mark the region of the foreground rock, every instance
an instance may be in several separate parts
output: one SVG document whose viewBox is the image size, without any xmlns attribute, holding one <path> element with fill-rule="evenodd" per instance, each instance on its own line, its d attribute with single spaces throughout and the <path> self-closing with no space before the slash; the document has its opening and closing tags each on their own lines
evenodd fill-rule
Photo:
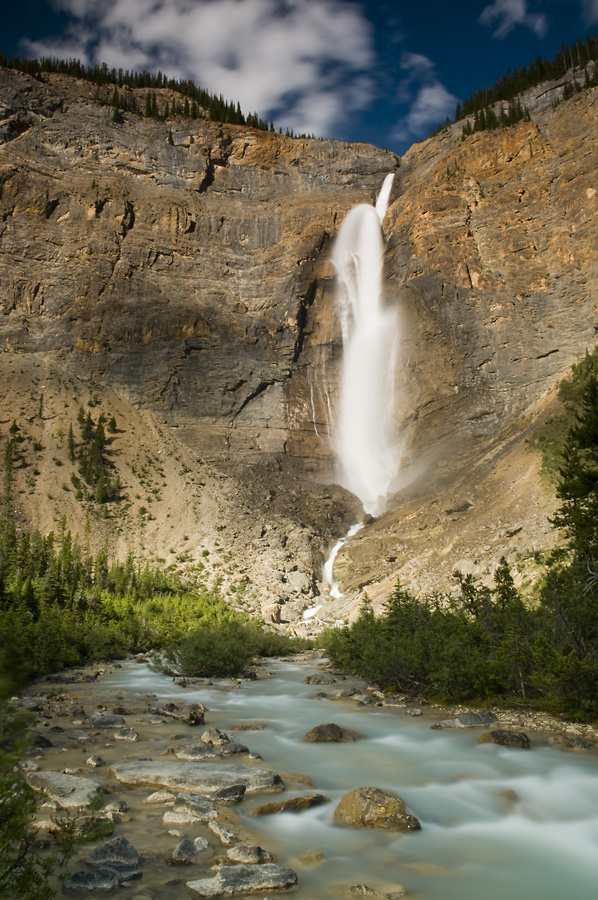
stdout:
<svg viewBox="0 0 598 900">
<path fill-rule="evenodd" d="M 163 824 L 168 825 L 193 824 L 201 822 L 206 822 L 217 818 L 217 813 L 214 802 L 204 797 L 185 793 L 179 795 L 176 799 L 172 809 L 164 813 L 163 820 Z"/>
<path fill-rule="evenodd" d="M 142 872 L 134 867 L 114 863 L 103 866 L 93 871 L 80 871 L 75 873 L 66 880 L 63 885 L 63 891 L 68 894 L 83 896 L 98 893 L 109 893 L 119 886 L 125 884 L 130 881 L 142 877 Z"/>
<path fill-rule="evenodd" d="M 117 781 L 125 784 L 158 786 L 187 791 L 200 791 L 206 793 L 212 793 L 234 785 L 244 785 L 247 792 L 283 790 L 283 783 L 281 777 L 272 771 L 241 764 L 230 765 L 208 762 L 197 764 L 191 762 L 145 761 L 120 762 L 108 770 Z"/>
<path fill-rule="evenodd" d="M 122 728 L 126 726 L 126 721 L 121 715 L 97 713 L 92 715 L 90 724 L 93 729 L 101 729 Z"/>
<path fill-rule="evenodd" d="M 100 785 L 89 779 L 52 771 L 39 771 L 28 774 L 27 779 L 30 785 L 36 790 L 44 792 L 62 808 L 71 808 L 88 806 L 91 798 L 101 793 Z"/>
<path fill-rule="evenodd" d="M 136 867 L 139 862 L 139 855 L 137 851 L 134 847 L 125 837 L 121 836 L 113 839 L 95 848 L 86 861 L 91 865 L 100 867 L 106 864 L 116 863 Z"/>
<path fill-rule="evenodd" d="M 402 799 L 393 792 L 373 787 L 362 787 L 346 794 L 339 803 L 334 814 L 334 819 L 337 824 L 352 827 L 361 827 L 394 830 L 405 832 L 421 829 L 421 825 L 418 819 L 407 812 L 406 807 Z"/>
<path fill-rule="evenodd" d="M 496 729 L 480 736 L 478 740 L 478 744 L 492 743 L 507 747 L 523 749 L 531 749 L 530 739 L 525 733 L 517 731 L 512 731 L 504 729 Z"/>
<path fill-rule="evenodd" d="M 189 864 L 194 860 L 196 856 L 209 848 L 208 841 L 202 837 L 196 837 L 193 841 L 186 838 L 180 841 L 176 848 L 172 852 L 169 859 L 169 864 L 174 865 Z"/>
<path fill-rule="evenodd" d="M 297 885 L 297 875 L 293 870 L 274 864 L 266 864 L 260 865 L 249 865 L 223 866 L 215 877 L 186 883 L 186 887 L 191 896 L 195 898 L 201 898 L 248 893 L 258 893 L 270 890 L 284 890 Z"/>
<path fill-rule="evenodd" d="M 498 724 L 499 720 L 495 713 L 488 711 L 470 711 L 453 718 L 444 720 L 434 723 L 431 727 L 434 729 L 453 729 L 483 727 Z"/>
<path fill-rule="evenodd" d="M 276 859 L 272 854 L 262 848 L 258 845 L 246 844 L 241 844 L 228 850 L 226 855 L 231 862 L 248 865 L 252 865 L 270 863 L 275 863 Z"/>
<path fill-rule="evenodd" d="M 333 684 L 337 682 L 337 680 L 331 673 L 325 672 L 320 672 L 309 676 L 304 679 L 304 684 L 320 685 L 329 684 Z"/>
<path fill-rule="evenodd" d="M 334 723 L 329 723 L 316 726 L 309 731 L 303 738 L 303 742 L 353 742 L 361 737 L 357 732 L 351 729 L 345 728 Z"/>
</svg>

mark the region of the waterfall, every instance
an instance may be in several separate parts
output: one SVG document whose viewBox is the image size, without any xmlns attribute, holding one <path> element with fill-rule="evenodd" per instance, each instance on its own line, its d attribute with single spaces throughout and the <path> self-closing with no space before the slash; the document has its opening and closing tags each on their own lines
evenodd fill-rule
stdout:
<svg viewBox="0 0 598 900">
<path fill-rule="evenodd" d="M 394 387 L 398 322 L 394 311 L 384 307 L 382 300 L 383 241 L 381 227 L 387 208 L 394 175 L 389 173 L 385 179 L 375 205 L 360 204 L 349 212 L 339 231 L 332 256 L 338 279 L 338 308 L 343 340 L 343 358 L 338 402 L 329 418 L 334 449 L 340 465 L 339 482 L 360 499 L 366 513 L 377 515 L 384 511 L 390 487 L 398 472 L 401 452 L 394 429 L 395 398 Z M 342 597 L 333 575 L 334 559 L 344 543 L 363 526 L 358 522 L 336 543 L 323 567 L 322 581 L 331 585 L 331 597 Z"/>
<path fill-rule="evenodd" d="M 384 511 L 389 488 L 398 471 L 400 452 L 394 433 L 394 375 L 398 326 L 395 312 L 383 306 L 381 294 L 384 247 L 381 226 L 386 210 L 394 175 L 386 177 L 375 206 L 360 204 L 348 213 L 338 233 L 332 257 L 338 280 L 338 309 L 342 331 L 343 353 L 340 392 L 333 423 L 333 444 L 340 466 L 340 483 L 361 499 L 365 513 L 377 515 Z"/>
<path fill-rule="evenodd" d="M 322 582 L 331 585 L 330 595 L 335 598 L 340 598 L 342 595 L 339 590 L 337 581 L 335 581 L 333 575 L 334 563 L 339 550 L 347 540 L 353 536 L 363 527 L 363 523 L 357 523 L 351 527 L 346 535 L 337 541 L 323 567 L 322 574 Z"/>
</svg>

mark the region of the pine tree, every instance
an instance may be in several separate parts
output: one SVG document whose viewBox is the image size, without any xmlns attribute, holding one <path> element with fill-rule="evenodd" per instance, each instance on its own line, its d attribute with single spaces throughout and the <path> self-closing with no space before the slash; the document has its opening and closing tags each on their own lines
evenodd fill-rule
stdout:
<svg viewBox="0 0 598 900">
<path fill-rule="evenodd" d="M 563 452 L 563 462 L 559 470 L 559 481 L 556 495 L 563 501 L 552 520 L 555 525 L 565 531 L 571 549 L 580 557 L 598 561 L 598 377 L 593 371 L 589 376 L 582 398 L 581 410 L 577 415 L 577 423 L 570 428 Z"/>
</svg>

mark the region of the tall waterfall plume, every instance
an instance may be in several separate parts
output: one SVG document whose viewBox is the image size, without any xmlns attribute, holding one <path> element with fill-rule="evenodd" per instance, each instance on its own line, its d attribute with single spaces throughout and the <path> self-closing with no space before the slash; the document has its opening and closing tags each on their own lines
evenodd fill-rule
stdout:
<svg viewBox="0 0 598 900">
<path fill-rule="evenodd" d="M 361 499 L 365 512 L 376 516 L 384 510 L 391 483 L 397 474 L 400 460 L 400 452 L 394 428 L 394 383 L 398 329 L 396 313 L 382 304 L 383 240 L 381 226 L 385 215 L 394 176 L 390 174 L 386 177 L 375 206 L 360 204 L 348 213 L 339 231 L 332 256 L 338 283 L 338 308 L 343 338 L 343 355 L 340 390 L 332 424 L 334 448 L 340 465 L 340 482 Z"/>
</svg>

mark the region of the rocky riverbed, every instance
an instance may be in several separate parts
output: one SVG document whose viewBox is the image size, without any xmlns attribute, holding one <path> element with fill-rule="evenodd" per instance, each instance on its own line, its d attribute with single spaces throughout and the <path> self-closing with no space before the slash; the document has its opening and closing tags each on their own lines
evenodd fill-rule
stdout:
<svg viewBox="0 0 598 900">
<path fill-rule="evenodd" d="M 99 896 L 126 886 L 128 896 L 140 900 L 175 900 L 187 894 L 199 898 L 224 895 L 245 895 L 293 888 L 305 873 L 321 867 L 326 855 L 318 844 L 293 854 L 293 836 L 285 858 L 278 861 L 274 847 L 261 846 L 259 823 L 277 813 L 294 815 L 331 802 L 305 774 L 273 770 L 268 762 L 267 726 L 252 719 L 242 722 L 244 683 L 237 680 L 175 684 L 175 700 L 145 693 L 136 686 L 134 661 L 121 668 L 131 676 L 118 681 L 120 663 L 70 671 L 31 686 L 17 702 L 36 717 L 33 746 L 22 765 L 32 786 L 40 792 L 40 805 L 35 825 L 40 847 L 51 849 L 58 837 L 60 820 L 76 814 L 78 832 L 94 839 L 80 846 L 61 890 L 71 896 Z M 598 736 L 595 728 L 562 722 L 541 713 L 454 710 L 409 702 L 408 698 L 392 697 L 312 665 L 306 672 L 315 726 L 303 734 L 305 745 L 347 743 L 346 753 L 359 752 L 362 732 L 333 723 L 349 708 L 361 711 L 365 724 L 380 707 L 392 707 L 403 722 L 420 719 L 442 734 L 470 728 L 471 743 L 491 742 L 518 750 L 559 745 L 564 749 L 595 752 Z M 362 752 L 363 784 L 354 784 L 335 806 L 334 823 L 343 828 L 389 829 L 398 833 L 420 830 L 420 821 L 398 795 L 377 785 L 379 772 L 368 770 L 369 750 Z M 381 886 L 337 882 L 334 892 L 345 896 L 402 897 L 409 890 L 400 882 L 386 879 Z M 203 688 L 213 699 L 215 691 L 235 704 L 235 716 L 225 703 L 213 712 L 196 699 Z M 268 662 L 256 668 L 255 677 L 268 677 Z M 251 748 L 258 737 L 262 755 Z M 248 822 L 248 815 L 257 817 L 255 829 Z M 283 791 L 282 801 L 267 795 Z"/>
</svg>

